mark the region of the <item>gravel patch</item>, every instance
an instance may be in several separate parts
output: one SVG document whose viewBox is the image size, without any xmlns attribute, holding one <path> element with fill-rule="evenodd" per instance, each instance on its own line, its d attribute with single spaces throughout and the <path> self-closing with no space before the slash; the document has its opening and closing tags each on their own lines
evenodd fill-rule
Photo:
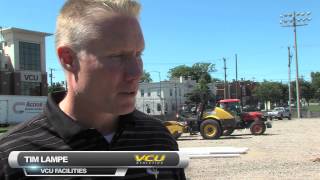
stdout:
<svg viewBox="0 0 320 180">
<path fill-rule="evenodd" d="M 203 140 L 200 135 L 191 136 L 185 133 L 178 141 L 179 147 L 208 147 L 221 146 L 244 147 L 249 147 L 248 153 L 236 158 L 219 158 L 197 159 L 191 159 L 188 168 L 186 168 L 186 176 L 190 179 L 195 180 L 232 179 L 310 179 L 320 179 L 320 118 L 308 119 L 279 120 L 273 121 L 273 128 L 267 129 L 265 135 L 257 136 L 251 135 L 248 129 L 236 131 L 230 136 L 215 140 Z"/>
</svg>

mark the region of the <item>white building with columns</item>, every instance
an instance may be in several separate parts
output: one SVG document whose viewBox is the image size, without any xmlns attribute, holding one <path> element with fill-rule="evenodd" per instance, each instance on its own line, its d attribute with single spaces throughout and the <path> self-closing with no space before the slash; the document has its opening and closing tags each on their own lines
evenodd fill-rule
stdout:
<svg viewBox="0 0 320 180">
<path fill-rule="evenodd" d="M 186 94 L 190 93 L 195 88 L 197 84 L 195 80 L 191 80 L 191 78 L 186 78 L 180 77 L 180 78 L 167 81 L 156 82 L 150 83 L 140 83 L 138 93 L 136 97 L 136 108 L 141 111 L 147 114 L 154 115 L 169 115 L 176 112 L 178 110 L 184 105 L 187 99 Z M 214 95 L 216 91 L 214 84 L 209 84 L 209 88 L 213 91 Z"/>
</svg>

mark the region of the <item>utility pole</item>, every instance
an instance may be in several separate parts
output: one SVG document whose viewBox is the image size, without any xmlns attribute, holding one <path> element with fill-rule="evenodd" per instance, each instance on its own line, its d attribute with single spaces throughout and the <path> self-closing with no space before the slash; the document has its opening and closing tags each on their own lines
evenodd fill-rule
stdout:
<svg viewBox="0 0 320 180">
<path fill-rule="evenodd" d="M 236 68 L 236 83 L 235 88 L 236 86 L 235 90 L 237 91 L 235 91 L 237 100 L 238 98 L 238 73 L 237 60 L 237 54 L 235 54 Z"/>
<path fill-rule="evenodd" d="M 53 75 L 53 71 L 55 71 L 55 69 L 51 68 L 50 69 L 50 75 L 49 73 L 50 81 L 50 85 L 51 87 L 53 83 L 52 82 L 53 77 L 54 79 Z"/>
<path fill-rule="evenodd" d="M 288 45 L 288 82 L 289 80 L 288 85 L 289 99 L 288 103 L 289 105 L 289 109 L 290 113 L 292 112 L 291 105 L 291 98 L 292 100 L 291 93 L 291 60 L 292 56 L 291 55 L 290 48 Z"/>
<path fill-rule="evenodd" d="M 228 85 L 228 98 L 231 98 L 231 91 L 230 93 L 231 86 L 229 82 Z"/>
<path fill-rule="evenodd" d="M 302 12 L 298 13 L 294 12 L 292 13 L 280 15 L 281 20 L 280 23 L 282 27 L 293 27 L 294 31 L 294 39 L 295 47 L 294 45 L 295 52 L 296 72 L 296 86 L 297 106 L 297 114 L 299 120 L 301 117 L 300 99 L 299 80 L 298 61 L 297 39 L 296 27 L 299 26 L 306 26 L 309 21 L 311 21 L 311 17 L 310 19 L 309 16 L 311 13 L 312 12 Z"/>
<path fill-rule="evenodd" d="M 227 85 L 227 81 L 226 78 L 227 80 L 226 68 L 227 70 L 226 65 L 226 58 L 223 58 L 224 64 L 224 99 L 227 99 L 227 94 L 226 89 Z"/>
<path fill-rule="evenodd" d="M 242 100 L 243 92 L 243 78 L 241 78 L 240 83 L 240 99 L 241 107 L 243 107 L 243 98 Z"/>
</svg>

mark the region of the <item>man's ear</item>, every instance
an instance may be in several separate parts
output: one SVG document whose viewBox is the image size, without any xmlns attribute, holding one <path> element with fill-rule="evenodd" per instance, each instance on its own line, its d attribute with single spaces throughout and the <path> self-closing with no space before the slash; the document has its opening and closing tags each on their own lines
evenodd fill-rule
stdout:
<svg viewBox="0 0 320 180">
<path fill-rule="evenodd" d="M 77 58 L 76 53 L 69 47 L 65 46 L 61 46 L 57 48 L 57 54 L 59 58 L 59 60 L 61 64 L 65 70 L 75 72 L 77 68 L 76 65 Z"/>
</svg>

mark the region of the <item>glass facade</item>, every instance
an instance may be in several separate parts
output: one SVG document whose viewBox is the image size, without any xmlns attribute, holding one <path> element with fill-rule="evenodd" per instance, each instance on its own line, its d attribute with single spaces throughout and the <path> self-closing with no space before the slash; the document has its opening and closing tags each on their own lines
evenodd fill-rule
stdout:
<svg viewBox="0 0 320 180">
<path fill-rule="evenodd" d="M 37 96 L 41 96 L 41 83 L 37 82 L 21 82 L 21 95 L 26 95 Z"/>
<path fill-rule="evenodd" d="M 25 42 L 19 42 L 19 50 L 20 66 L 20 70 L 25 70 L 40 71 L 41 69 L 41 61 L 40 48 L 40 44 Z"/>
</svg>

